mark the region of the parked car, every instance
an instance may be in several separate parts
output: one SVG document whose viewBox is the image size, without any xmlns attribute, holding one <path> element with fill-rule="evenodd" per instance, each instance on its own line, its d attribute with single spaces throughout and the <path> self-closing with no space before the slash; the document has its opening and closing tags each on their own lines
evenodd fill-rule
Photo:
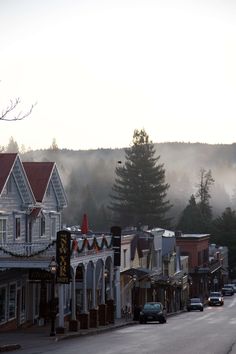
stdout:
<svg viewBox="0 0 236 354">
<path fill-rule="evenodd" d="M 158 302 L 149 302 L 145 303 L 140 313 L 139 323 L 146 323 L 150 321 L 157 321 L 161 323 L 166 323 L 166 310 L 162 303 Z"/>
<path fill-rule="evenodd" d="M 233 289 L 232 285 L 228 284 L 225 284 L 221 290 L 223 295 L 223 296 L 227 295 L 231 296 L 234 295 L 234 287 Z"/>
<path fill-rule="evenodd" d="M 228 286 L 232 286 L 232 287 L 234 291 L 235 294 L 236 292 L 236 284 L 232 283 L 228 284 L 230 283 L 226 284 Z M 225 285 L 224 284 L 224 286 L 225 286 Z"/>
<path fill-rule="evenodd" d="M 224 299 L 221 292 L 211 292 L 209 295 L 208 301 L 208 305 L 211 306 L 221 305 L 220 306 L 224 305 Z"/>
<path fill-rule="evenodd" d="M 189 299 L 189 300 L 187 304 L 187 311 L 197 310 L 202 311 L 204 310 L 204 307 L 202 302 L 200 298 L 193 298 Z"/>
</svg>

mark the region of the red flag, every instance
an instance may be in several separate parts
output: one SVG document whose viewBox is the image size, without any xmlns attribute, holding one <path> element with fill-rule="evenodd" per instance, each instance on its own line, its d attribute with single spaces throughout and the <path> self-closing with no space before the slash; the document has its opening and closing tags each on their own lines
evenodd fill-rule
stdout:
<svg viewBox="0 0 236 354">
<path fill-rule="evenodd" d="M 87 214 L 84 214 L 83 217 L 81 229 L 81 233 L 85 235 L 88 233 L 89 229 L 88 225 L 88 221 Z"/>
</svg>

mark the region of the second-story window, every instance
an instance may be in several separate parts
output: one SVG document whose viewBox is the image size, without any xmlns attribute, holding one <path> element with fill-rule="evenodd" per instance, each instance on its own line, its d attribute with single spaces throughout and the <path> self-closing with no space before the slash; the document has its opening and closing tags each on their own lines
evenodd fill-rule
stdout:
<svg viewBox="0 0 236 354">
<path fill-rule="evenodd" d="M 127 264 L 126 255 L 127 257 L 127 249 L 123 249 L 123 268 L 126 268 Z"/>
<path fill-rule="evenodd" d="M 56 219 L 54 216 L 51 220 L 51 239 L 55 240 L 56 238 Z"/>
<path fill-rule="evenodd" d="M 7 238 L 7 220 L 4 218 L 0 218 L 0 244 L 5 243 Z"/>
<path fill-rule="evenodd" d="M 45 236 L 45 219 L 44 215 L 42 215 L 40 221 L 40 234 L 41 238 L 43 236 Z"/>
<path fill-rule="evenodd" d="M 19 239 L 21 235 L 21 221 L 20 217 L 16 217 L 15 220 L 15 239 Z"/>
</svg>

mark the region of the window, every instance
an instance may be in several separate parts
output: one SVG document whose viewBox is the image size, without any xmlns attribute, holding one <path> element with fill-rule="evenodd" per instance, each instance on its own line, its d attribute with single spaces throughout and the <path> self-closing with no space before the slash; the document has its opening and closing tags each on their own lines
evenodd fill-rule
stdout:
<svg viewBox="0 0 236 354">
<path fill-rule="evenodd" d="M 10 284 L 9 289 L 9 308 L 8 306 L 9 319 L 17 317 L 16 316 L 16 284 Z"/>
<path fill-rule="evenodd" d="M 34 295 L 34 318 L 38 317 L 39 313 L 39 304 L 40 298 L 39 300 L 40 288 L 40 284 L 36 283 L 34 285 L 34 291 L 33 289 Z"/>
<path fill-rule="evenodd" d="M 1 287 L 0 290 L 0 323 L 2 323 L 6 321 L 6 296 L 7 292 L 6 291 L 6 287 Z"/>
<path fill-rule="evenodd" d="M 6 232 L 7 226 L 7 219 L 5 219 L 1 218 L 0 221 L 0 244 L 5 243 L 7 238 L 7 230 Z"/>
<path fill-rule="evenodd" d="M 41 238 L 43 236 L 45 236 L 45 218 L 42 214 L 40 221 L 40 234 Z"/>
<path fill-rule="evenodd" d="M 20 217 L 16 217 L 15 220 L 15 239 L 19 239 L 21 235 L 21 221 Z"/>
<path fill-rule="evenodd" d="M 123 267 L 126 268 L 127 264 L 126 259 L 127 249 L 123 249 Z"/>
<path fill-rule="evenodd" d="M 54 216 L 51 220 L 51 237 L 52 239 L 56 239 L 56 219 Z"/>
<path fill-rule="evenodd" d="M 21 311 L 24 312 L 25 312 L 26 306 L 26 288 L 24 284 L 21 289 Z"/>
</svg>

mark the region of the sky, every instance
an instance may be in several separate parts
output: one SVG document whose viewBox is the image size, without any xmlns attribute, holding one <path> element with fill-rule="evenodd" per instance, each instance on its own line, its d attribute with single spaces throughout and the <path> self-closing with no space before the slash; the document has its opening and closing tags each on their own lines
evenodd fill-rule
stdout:
<svg viewBox="0 0 236 354">
<path fill-rule="evenodd" d="M 134 129 L 145 129 L 153 143 L 172 142 L 197 142 L 213 144 L 230 144 L 236 141 L 236 0 L 47 0 L 0 0 L 0 113 L 9 105 L 10 100 L 20 96 L 21 102 L 16 113 L 27 111 L 32 104 L 36 103 L 30 116 L 21 121 L 13 122 L 0 121 L 0 146 L 7 145 L 11 137 L 27 149 L 42 149 L 50 147 L 54 138 L 60 149 L 85 150 L 103 148 L 121 148 L 131 146 Z"/>
</svg>

